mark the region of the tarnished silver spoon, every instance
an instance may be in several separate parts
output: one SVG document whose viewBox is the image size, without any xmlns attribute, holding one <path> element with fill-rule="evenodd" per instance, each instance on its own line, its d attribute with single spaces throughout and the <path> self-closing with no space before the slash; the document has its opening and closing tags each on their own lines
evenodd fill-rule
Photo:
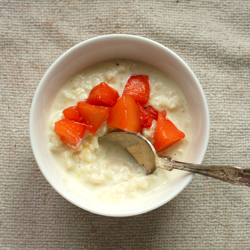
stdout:
<svg viewBox="0 0 250 250">
<path fill-rule="evenodd" d="M 136 134 L 127 132 L 119 131 L 115 131 L 107 134 L 99 138 L 99 140 L 106 140 L 118 143 L 129 151 L 138 163 L 140 165 L 144 167 L 147 175 L 153 173 L 156 168 L 161 168 L 170 171 L 175 169 L 187 171 L 200 174 L 214 178 L 223 181 L 238 185 L 250 186 L 250 168 L 247 168 L 236 166 L 208 165 L 196 164 L 174 161 L 171 157 L 165 156 L 167 157 L 159 156 L 153 146 L 145 137 L 140 134 Z"/>
</svg>

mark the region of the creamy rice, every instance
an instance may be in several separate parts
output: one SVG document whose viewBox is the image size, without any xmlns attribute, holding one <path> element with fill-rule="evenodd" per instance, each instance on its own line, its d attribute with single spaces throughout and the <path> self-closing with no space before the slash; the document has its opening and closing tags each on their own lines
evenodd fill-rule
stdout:
<svg viewBox="0 0 250 250">
<path fill-rule="evenodd" d="M 54 123 L 64 117 L 62 111 L 67 107 L 75 105 L 80 101 L 84 101 L 88 96 L 92 88 L 102 82 L 105 82 L 118 91 L 121 96 L 128 79 L 131 75 L 138 74 L 148 75 L 149 77 L 151 91 L 148 105 L 152 105 L 155 109 L 160 110 L 165 109 L 167 112 L 167 116 L 179 129 L 185 133 L 186 137 L 160 154 L 171 156 L 174 160 L 185 161 L 189 148 L 191 136 L 191 125 L 190 116 L 186 100 L 182 92 L 172 79 L 159 70 L 149 65 L 143 63 L 119 59 L 98 64 L 90 67 L 72 78 L 65 84 L 56 97 L 53 105 L 48 123 L 48 144 L 55 163 L 65 170 L 65 176 L 72 179 L 89 192 L 106 202 L 118 202 L 130 200 L 144 196 L 153 191 L 161 186 L 166 184 L 170 175 L 168 171 L 157 169 L 153 174 L 146 176 L 142 167 L 138 165 L 130 154 L 123 148 L 108 142 L 98 143 L 98 137 L 107 133 L 109 129 L 105 122 L 95 135 L 91 135 L 86 131 L 82 142 L 79 148 L 75 151 L 67 147 L 54 132 Z M 143 135 L 151 141 L 153 137 L 156 122 L 153 122 L 151 128 L 142 130 Z"/>
</svg>

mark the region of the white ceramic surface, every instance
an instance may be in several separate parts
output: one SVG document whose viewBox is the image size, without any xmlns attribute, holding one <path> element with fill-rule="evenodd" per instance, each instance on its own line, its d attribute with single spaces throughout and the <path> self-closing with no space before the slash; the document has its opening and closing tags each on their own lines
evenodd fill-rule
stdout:
<svg viewBox="0 0 250 250">
<path fill-rule="evenodd" d="M 207 103 L 204 93 L 198 80 L 186 63 L 172 51 L 160 44 L 148 39 L 136 36 L 128 35 L 106 35 L 87 40 L 77 45 L 70 49 L 56 60 L 48 70 L 39 84 L 33 99 L 30 116 L 30 137 L 33 153 L 43 175 L 55 190 L 70 202 L 84 209 L 97 214 L 120 217 L 136 215 L 144 213 L 154 209 L 168 202 L 181 192 L 188 184 L 194 175 L 180 171 L 169 181 L 167 185 L 159 189 L 155 192 L 143 198 L 124 203 L 111 204 L 103 202 L 81 188 L 75 183 L 69 180 L 62 175 L 59 167 L 54 165 L 51 153 L 49 150 L 46 131 L 46 127 L 49 111 L 56 95 L 64 83 L 73 76 L 81 71 L 85 68 L 96 63 L 117 58 L 122 58 L 140 61 L 150 64 L 158 68 L 170 76 L 178 85 L 184 94 L 188 104 L 192 120 L 192 139 L 191 148 L 186 162 L 202 163 L 207 147 L 209 136 L 209 115 Z"/>
</svg>

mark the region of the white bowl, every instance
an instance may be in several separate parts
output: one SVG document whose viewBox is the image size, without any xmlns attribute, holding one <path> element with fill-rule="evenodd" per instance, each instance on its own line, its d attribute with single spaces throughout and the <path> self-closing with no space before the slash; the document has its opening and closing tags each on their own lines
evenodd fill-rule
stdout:
<svg viewBox="0 0 250 250">
<path fill-rule="evenodd" d="M 192 120 L 192 137 L 191 148 L 186 162 L 202 163 L 207 147 L 209 136 L 209 113 L 205 95 L 197 78 L 188 66 L 182 59 L 169 49 L 160 44 L 148 39 L 141 37 L 129 35 L 106 35 L 90 39 L 86 41 L 82 42 L 70 49 L 56 60 L 48 70 L 39 84 L 33 99 L 30 116 L 30 139 L 34 155 L 40 169 L 46 179 L 56 191 L 69 201 L 79 207 L 94 213 L 109 216 L 114 216 L 121 217 L 141 214 L 157 208 L 171 200 L 181 192 L 188 184 L 194 175 L 180 171 L 167 184 L 153 193 L 142 198 L 127 202 L 114 204 L 105 203 L 91 195 L 91 193 L 82 191 L 77 184 L 72 181 L 63 178 L 60 168 L 54 166 L 52 156 L 49 150 L 48 146 L 46 130 L 47 126 L 48 115 L 55 97 L 60 89 L 66 81 L 87 67 L 100 62 L 118 58 L 130 59 L 144 62 L 152 65 L 158 68 L 170 76 L 178 85 L 184 94 L 188 104 Z"/>
</svg>

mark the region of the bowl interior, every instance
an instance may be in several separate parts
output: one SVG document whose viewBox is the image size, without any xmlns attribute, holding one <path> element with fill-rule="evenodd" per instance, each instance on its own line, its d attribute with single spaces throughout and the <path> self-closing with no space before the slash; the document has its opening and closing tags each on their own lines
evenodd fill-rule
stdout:
<svg viewBox="0 0 250 250">
<path fill-rule="evenodd" d="M 104 203 L 82 188 L 77 184 L 66 177 L 60 167 L 54 165 L 52 157 L 48 147 L 47 134 L 46 134 L 48 115 L 55 97 L 59 90 L 67 80 L 87 67 L 100 62 L 118 58 L 121 58 L 140 61 L 150 64 L 158 68 L 170 76 L 177 84 L 185 95 L 189 108 L 192 120 L 192 137 L 191 148 L 186 162 L 201 163 L 204 157 L 208 142 L 209 130 L 209 118 L 206 100 L 202 89 L 196 77 L 182 59 L 165 47 L 157 43 L 147 39 L 139 37 L 126 35 L 110 35 L 91 39 L 81 43 L 72 48 L 61 56 L 49 69 L 44 76 L 39 85 L 35 94 L 32 105 L 30 119 L 30 135 L 33 151 L 37 162 L 44 176 L 57 192 L 74 204 L 89 211 L 99 214 L 111 216 L 127 216 L 139 214 L 146 212 L 158 207 L 172 199 L 185 188 L 192 178 L 192 174 L 180 171 L 171 178 L 167 185 L 159 189 L 154 193 L 137 200 L 124 203 L 112 204 Z"/>
</svg>

